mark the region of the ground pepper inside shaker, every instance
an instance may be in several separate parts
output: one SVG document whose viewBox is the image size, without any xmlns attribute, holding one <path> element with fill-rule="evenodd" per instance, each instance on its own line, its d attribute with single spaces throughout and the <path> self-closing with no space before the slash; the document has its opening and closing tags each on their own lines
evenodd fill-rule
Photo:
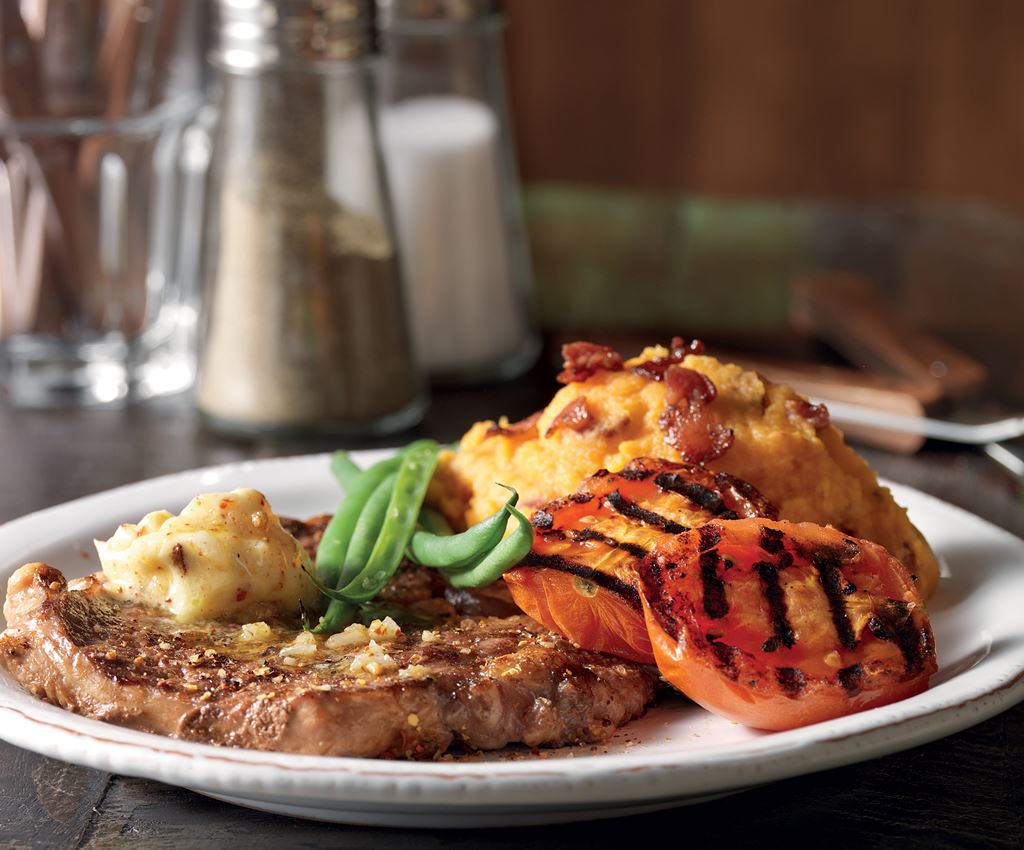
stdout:
<svg viewBox="0 0 1024 850">
<path fill-rule="evenodd" d="M 200 410 L 212 424 L 233 432 L 330 431 L 341 433 L 381 433 L 413 424 L 423 413 L 423 383 L 412 359 L 403 294 L 381 174 L 379 146 L 371 115 L 370 82 L 364 63 L 365 23 L 328 15 L 332 3 L 311 3 L 309 12 L 323 15 L 319 28 L 309 14 L 299 23 L 310 28 L 307 46 L 319 45 L 313 59 L 295 47 L 296 30 L 285 16 L 296 4 L 265 1 L 279 13 L 258 18 L 263 31 L 241 28 L 249 58 L 239 65 L 239 45 L 231 41 L 214 55 L 221 82 L 221 122 L 216 141 L 211 213 L 215 227 L 208 252 L 205 330 L 197 398 Z M 230 39 L 224 23 L 255 15 L 252 5 L 222 0 L 222 40 Z"/>
</svg>

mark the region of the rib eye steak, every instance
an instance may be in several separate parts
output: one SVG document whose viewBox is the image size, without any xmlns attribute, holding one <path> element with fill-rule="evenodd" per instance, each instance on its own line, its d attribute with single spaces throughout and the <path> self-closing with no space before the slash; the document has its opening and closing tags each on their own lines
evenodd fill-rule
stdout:
<svg viewBox="0 0 1024 850">
<path fill-rule="evenodd" d="M 579 648 L 523 615 L 506 615 L 512 606 L 500 589 L 478 594 L 448 594 L 432 571 L 402 569 L 384 599 L 404 606 L 422 624 L 399 631 L 387 618 L 368 630 L 357 627 L 331 639 L 315 638 L 291 622 L 267 619 L 264 624 L 212 623 L 184 626 L 157 611 L 113 599 L 95 575 L 70 583 L 53 567 L 36 562 L 19 568 L 10 580 L 4 611 L 8 628 L 0 637 L 0 665 L 31 692 L 82 715 L 186 740 L 258 749 L 338 756 L 431 758 L 454 746 L 489 751 L 518 741 L 532 747 L 603 741 L 619 726 L 642 714 L 655 695 L 655 676 L 645 667 Z M 321 518 L 308 524 L 290 523 L 290 528 L 310 550 L 324 526 Z"/>
</svg>

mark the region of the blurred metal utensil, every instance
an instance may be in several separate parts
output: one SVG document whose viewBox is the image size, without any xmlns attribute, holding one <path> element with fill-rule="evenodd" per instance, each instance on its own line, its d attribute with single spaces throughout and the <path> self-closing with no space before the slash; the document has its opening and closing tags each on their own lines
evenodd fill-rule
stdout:
<svg viewBox="0 0 1024 850">
<path fill-rule="evenodd" d="M 1015 416 L 974 424 L 924 417 L 913 417 L 848 403 L 826 400 L 832 420 L 838 424 L 864 425 L 951 442 L 972 445 L 982 445 L 1010 440 L 1024 436 L 1024 416 Z"/>
<path fill-rule="evenodd" d="M 990 443 L 983 446 L 983 452 L 991 459 L 1024 482 L 1024 449 L 1016 449 L 997 443 Z"/>
</svg>

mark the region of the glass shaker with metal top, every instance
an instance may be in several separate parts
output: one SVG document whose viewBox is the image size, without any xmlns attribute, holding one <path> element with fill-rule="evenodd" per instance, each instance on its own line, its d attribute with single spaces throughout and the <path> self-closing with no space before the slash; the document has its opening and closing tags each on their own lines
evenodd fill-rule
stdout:
<svg viewBox="0 0 1024 850">
<path fill-rule="evenodd" d="M 426 393 L 413 356 L 380 155 L 368 61 L 371 41 L 369 0 L 219 0 L 217 41 L 211 59 L 217 73 L 221 117 L 215 135 L 206 231 L 204 321 L 197 403 L 207 422 L 223 430 L 241 433 L 325 431 L 344 435 L 383 433 L 411 425 L 423 415 Z"/>
<path fill-rule="evenodd" d="M 381 38 L 381 129 L 399 239 L 413 310 L 413 331 L 419 357 L 435 380 L 462 382 L 517 375 L 531 366 L 540 349 L 530 310 L 531 276 L 505 93 L 502 39 L 504 20 L 497 0 L 376 0 Z"/>
</svg>

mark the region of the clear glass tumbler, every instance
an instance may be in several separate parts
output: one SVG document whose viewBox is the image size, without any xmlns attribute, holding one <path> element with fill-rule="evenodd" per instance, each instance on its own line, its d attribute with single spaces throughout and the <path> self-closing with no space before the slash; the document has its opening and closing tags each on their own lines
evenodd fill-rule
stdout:
<svg viewBox="0 0 1024 850">
<path fill-rule="evenodd" d="M 183 224 L 201 208 L 201 173 L 206 167 L 193 125 L 202 105 L 201 63 L 197 35 L 203 9 L 196 1 L 166 4 L 153 0 L 115 0 L 100 7 L 71 0 L 50 0 L 49 4 L 20 3 L 19 11 L 5 9 L 0 44 L 5 59 L 0 84 L 5 111 L 0 111 L 0 395 L 13 405 L 36 407 L 107 404 L 179 391 L 190 386 L 194 377 L 195 243 Z"/>
</svg>

